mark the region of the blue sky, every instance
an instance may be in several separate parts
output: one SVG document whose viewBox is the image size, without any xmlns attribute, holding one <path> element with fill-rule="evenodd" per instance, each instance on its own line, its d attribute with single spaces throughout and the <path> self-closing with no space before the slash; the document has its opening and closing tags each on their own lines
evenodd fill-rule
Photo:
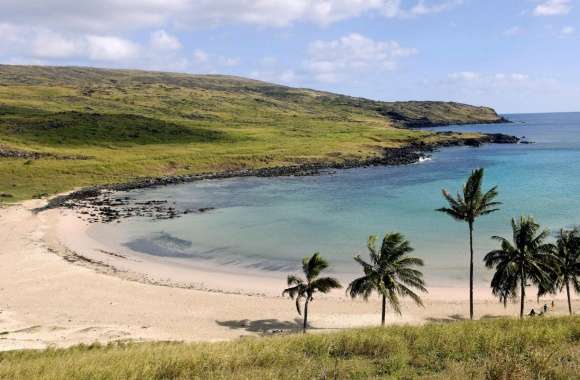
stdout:
<svg viewBox="0 0 580 380">
<path fill-rule="evenodd" d="M 11 64 L 74 65 L 149 69 L 180 72 L 233 74 L 293 86 L 306 87 L 383 100 L 451 100 L 494 107 L 502 113 L 522 112 L 580 111 L 580 4 L 573 0 L 195 0 L 0 0 L 0 62 Z"/>
</svg>

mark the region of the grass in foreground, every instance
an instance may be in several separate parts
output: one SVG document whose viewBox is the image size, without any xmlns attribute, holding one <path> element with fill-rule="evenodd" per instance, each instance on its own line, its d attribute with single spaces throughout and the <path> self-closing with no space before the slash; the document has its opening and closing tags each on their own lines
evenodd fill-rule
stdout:
<svg viewBox="0 0 580 380">
<path fill-rule="evenodd" d="M 178 343 L 152 343 L 81 346 L 68 349 L 0 353 L 0 379 L 180 379 L 201 378 L 270 379 L 419 378 L 440 379 L 578 379 L 580 372 L 580 317 L 538 318 L 520 321 L 503 319 L 428 325 L 420 327 L 408 326 L 353 330 L 335 333 L 264 338 L 251 338 L 225 343 L 186 344 Z"/>
</svg>

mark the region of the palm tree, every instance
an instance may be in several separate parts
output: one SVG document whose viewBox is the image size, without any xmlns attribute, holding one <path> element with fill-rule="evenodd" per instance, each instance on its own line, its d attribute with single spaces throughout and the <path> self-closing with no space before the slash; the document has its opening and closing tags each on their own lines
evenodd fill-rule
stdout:
<svg viewBox="0 0 580 380">
<path fill-rule="evenodd" d="M 350 283 L 347 292 L 353 298 L 361 295 L 366 301 L 373 291 L 377 291 L 382 298 L 382 306 L 381 325 L 385 324 L 386 301 L 387 301 L 396 313 L 401 314 L 399 297 L 407 296 L 414 300 L 418 305 L 423 306 L 420 297 L 411 289 L 417 289 L 426 292 L 423 274 L 414 268 L 423 266 L 423 260 L 407 255 L 413 251 L 408 241 L 399 233 L 390 233 L 385 235 L 380 250 L 377 246 L 377 236 L 370 236 L 367 244 L 371 262 L 367 263 L 358 255 L 353 259 L 363 267 L 364 276 L 356 279 Z"/>
<path fill-rule="evenodd" d="M 296 300 L 296 307 L 299 315 L 302 315 L 300 303 L 301 299 L 304 298 L 303 333 L 307 330 L 308 309 L 309 302 L 313 301 L 313 296 L 315 292 L 327 293 L 332 289 L 342 287 L 336 278 L 326 277 L 318 278 L 321 272 L 328 267 L 328 262 L 317 252 L 310 257 L 307 256 L 302 260 L 303 272 L 305 276 L 305 280 L 293 275 L 289 275 L 287 279 L 288 288 L 283 291 L 282 295 L 288 294 L 291 298 Z"/>
<path fill-rule="evenodd" d="M 554 250 L 554 244 L 545 243 L 545 239 L 549 236 L 549 230 L 540 230 L 540 225 L 531 217 L 522 217 L 517 221 L 512 218 L 513 245 L 508 239 L 496 236 L 491 237 L 500 242 L 501 248 L 490 252 L 483 258 L 487 268 L 495 268 L 495 273 L 491 282 L 492 292 L 505 302 L 507 298 L 517 298 L 518 282 L 520 289 L 520 318 L 524 317 L 525 289 L 529 282 L 543 289 L 550 289 L 556 262 L 553 254 Z"/>
<path fill-rule="evenodd" d="M 450 207 L 437 208 L 437 211 L 446 213 L 456 220 L 468 223 L 469 231 L 470 261 L 469 275 L 470 279 L 470 293 L 469 297 L 470 309 L 470 319 L 473 319 L 474 312 L 473 309 L 473 280 L 474 276 L 473 259 L 474 254 L 473 239 L 474 224 L 476 219 L 481 216 L 489 214 L 498 210 L 501 203 L 494 201 L 498 194 L 496 185 L 484 193 L 482 190 L 482 185 L 484 173 L 484 169 L 480 168 L 473 171 L 463 188 L 463 192 L 458 192 L 455 199 L 446 189 L 441 190 Z"/>
<path fill-rule="evenodd" d="M 570 288 L 571 283 L 577 293 L 580 292 L 580 230 L 577 228 L 569 232 L 561 229 L 557 240 L 557 247 L 556 254 L 559 264 L 559 269 L 557 272 L 557 276 L 556 287 L 559 287 L 560 292 L 565 287 L 566 289 L 569 313 L 572 315 L 572 310 Z"/>
</svg>

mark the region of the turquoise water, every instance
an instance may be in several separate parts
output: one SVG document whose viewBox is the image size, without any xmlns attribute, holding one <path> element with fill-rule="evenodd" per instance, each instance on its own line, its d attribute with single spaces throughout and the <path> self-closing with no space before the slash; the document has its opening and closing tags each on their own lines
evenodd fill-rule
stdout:
<svg viewBox="0 0 580 380">
<path fill-rule="evenodd" d="M 506 115 L 514 124 L 450 127 L 439 130 L 501 132 L 525 137 L 537 143 L 528 145 L 490 145 L 479 148 L 449 148 L 435 153 L 431 160 L 410 166 L 365 168 L 340 171 L 330 175 L 289 178 L 249 178 L 199 182 L 130 192 L 129 196 L 138 200 L 166 199 L 176 203 L 177 208 L 216 207 L 213 211 L 202 214 L 189 214 L 177 219 L 154 221 L 136 218 L 113 225 L 96 225 L 91 228 L 92 236 L 117 243 L 143 253 L 174 258 L 178 260 L 213 262 L 218 265 L 243 270 L 247 268 L 286 272 L 295 271 L 302 256 L 318 251 L 331 260 L 333 272 L 349 274 L 359 272 L 351 257 L 357 253 L 366 254 L 366 241 L 369 234 L 382 234 L 387 231 L 398 231 L 406 235 L 415 249 L 415 254 L 424 259 L 426 277 L 431 286 L 447 286 L 465 282 L 467 275 L 467 226 L 433 210 L 445 205 L 440 192 L 443 187 L 456 192 L 473 168 L 482 167 L 486 169 L 485 188 L 498 184 L 502 211 L 479 219 L 476 226 L 476 260 L 478 281 L 487 281 L 491 274 L 480 265 L 483 255 L 495 246 L 489 236 L 494 235 L 510 236 L 509 221 L 512 216 L 527 214 L 534 215 L 543 226 L 553 229 L 580 223 L 580 113 Z"/>
</svg>

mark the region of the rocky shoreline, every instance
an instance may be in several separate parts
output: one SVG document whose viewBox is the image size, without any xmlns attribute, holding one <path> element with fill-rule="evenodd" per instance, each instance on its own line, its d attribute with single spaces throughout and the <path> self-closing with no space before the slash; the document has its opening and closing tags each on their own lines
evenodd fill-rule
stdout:
<svg viewBox="0 0 580 380">
<path fill-rule="evenodd" d="M 39 211 L 54 208 L 64 208 L 80 210 L 80 215 L 89 222 L 118 222 L 124 218 L 139 216 L 157 219 L 168 219 L 175 218 L 188 213 L 201 213 L 212 211 L 211 207 L 199 209 L 176 210 L 175 205 L 163 200 L 154 200 L 139 203 L 133 202 L 127 197 L 118 197 L 117 192 L 192 182 L 202 180 L 208 180 L 241 177 L 273 177 L 318 175 L 329 170 L 349 169 L 358 167 L 406 165 L 416 163 L 438 149 L 448 147 L 468 146 L 477 147 L 483 144 L 516 144 L 521 140 L 514 136 L 503 134 L 484 134 L 479 138 L 457 138 L 435 143 L 412 143 L 399 148 L 384 148 L 382 156 L 361 160 L 348 160 L 338 163 L 319 162 L 290 166 L 250 169 L 187 175 L 144 178 L 132 182 L 88 187 L 60 196 L 55 197 L 49 200 L 46 206 L 35 211 Z M 454 132 L 438 132 L 437 135 L 447 135 L 452 136 Z"/>
<path fill-rule="evenodd" d="M 475 122 L 470 121 L 464 122 L 451 121 L 444 123 L 433 123 L 427 120 L 405 120 L 403 123 L 403 128 L 420 129 L 430 128 L 447 127 L 451 125 L 456 125 L 460 126 L 476 124 L 478 125 L 483 124 L 500 124 L 513 123 L 512 121 L 500 115 L 499 118 L 495 120 L 482 120 Z"/>
</svg>

